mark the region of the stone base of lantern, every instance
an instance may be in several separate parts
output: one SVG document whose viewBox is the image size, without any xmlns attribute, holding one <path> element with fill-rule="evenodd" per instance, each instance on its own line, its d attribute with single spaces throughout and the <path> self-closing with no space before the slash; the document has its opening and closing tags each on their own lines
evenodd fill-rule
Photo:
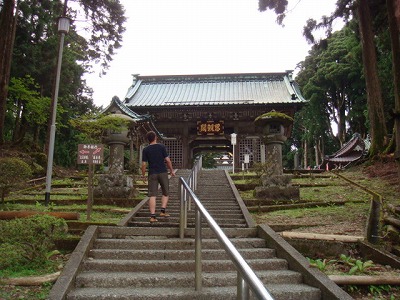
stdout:
<svg viewBox="0 0 400 300">
<path fill-rule="evenodd" d="M 124 174 L 117 174 L 112 173 L 108 174 L 102 174 L 97 177 L 98 181 L 98 185 L 94 189 L 93 193 L 94 199 L 99 198 L 107 198 L 112 199 L 119 198 L 119 199 L 123 198 L 127 199 L 130 198 L 134 198 L 138 196 L 138 191 L 133 185 L 133 181 L 132 177 Z"/>
<path fill-rule="evenodd" d="M 277 175 L 267 176 L 265 175 L 261 177 L 262 186 L 255 187 L 254 196 L 258 199 L 268 200 L 285 201 L 296 201 L 300 200 L 300 192 L 299 187 L 293 186 L 290 184 L 292 177 L 291 175 Z"/>
</svg>

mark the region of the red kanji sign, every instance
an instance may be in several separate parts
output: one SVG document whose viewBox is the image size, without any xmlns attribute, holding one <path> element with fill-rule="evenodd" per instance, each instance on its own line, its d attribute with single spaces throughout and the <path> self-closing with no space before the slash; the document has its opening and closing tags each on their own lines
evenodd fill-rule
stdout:
<svg viewBox="0 0 400 300">
<path fill-rule="evenodd" d="M 78 147 L 78 154 L 77 163 L 80 164 L 101 164 L 103 163 L 103 159 L 104 147 L 102 144 L 79 144 Z"/>
</svg>

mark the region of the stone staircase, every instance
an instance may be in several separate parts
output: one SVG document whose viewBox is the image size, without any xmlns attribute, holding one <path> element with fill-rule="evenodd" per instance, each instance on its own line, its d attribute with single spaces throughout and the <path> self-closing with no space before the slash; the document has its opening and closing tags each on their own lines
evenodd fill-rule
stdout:
<svg viewBox="0 0 400 300">
<path fill-rule="evenodd" d="M 196 194 L 202 202 L 202 203 L 221 228 L 246 228 L 250 226 L 255 226 L 252 223 L 251 217 L 246 221 L 243 213 L 243 209 L 238 202 L 229 180 L 224 171 L 205 170 L 200 173 Z M 145 209 L 138 211 L 128 222 L 127 226 L 132 227 L 162 227 L 166 226 L 173 227 L 179 227 L 179 223 L 180 207 L 178 185 L 179 177 L 187 178 L 190 174 L 190 170 L 179 170 L 176 176 L 171 178 L 170 183 L 170 198 L 167 210 L 171 216 L 167 219 L 161 219 L 155 224 L 149 224 L 149 212 Z M 194 221 L 195 215 L 193 209 L 188 212 L 188 227 L 194 227 Z M 160 202 L 158 196 L 158 206 Z"/>
<path fill-rule="evenodd" d="M 177 177 L 171 179 L 171 191 L 168 209 L 171 217 L 156 224 L 150 224 L 147 204 L 142 204 L 127 221 L 123 227 L 92 226 L 88 228 L 56 283 L 50 293 L 49 299 L 87 300 L 126 299 L 236 299 L 237 270 L 210 229 L 205 227 L 202 232 L 202 280 L 203 288 L 199 291 L 195 291 L 195 258 L 194 221 L 190 212 L 184 239 L 180 239 L 178 224 L 179 214 Z M 309 268 L 309 262 L 267 226 L 255 227 L 243 204 L 237 199 L 238 195 L 224 171 L 202 171 L 196 194 L 241 254 L 275 299 L 351 299 L 351 297 L 316 269 Z M 185 171 L 180 171 L 178 176 L 186 176 Z"/>
</svg>

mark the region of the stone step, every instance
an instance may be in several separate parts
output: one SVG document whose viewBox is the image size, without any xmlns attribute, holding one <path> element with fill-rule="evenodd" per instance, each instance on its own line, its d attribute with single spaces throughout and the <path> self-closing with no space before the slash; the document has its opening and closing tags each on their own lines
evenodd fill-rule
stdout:
<svg viewBox="0 0 400 300">
<path fill-rule="evenodd" d="M 120 288 L 86 288 L 76 289 L 68 294 L 67 300 L 133 300 L 150 300 L 154 299 L 161 300 L 186 300 L 190 299 L 199 300 L 209 299 L 216 300 L 233 300 L 237 299 L 237 289 L 235 285 L 231 287 L 216 287 L 204 288 L 200 291 L 195 291 L 193 287 L 189 288 L 164 287 L 160 288 L 138 288 L 134 287 Z M 321 299 L 320 290 L 303 284 L 292 285 L 280 284 L 271 284 L 267 287 L 275 300 L 302 299 L 313 300 L 317 300 Z M 256 299 L 252 295 L 250 299 Z"/>
<path fill-rule="evenodd" d="M 132 260 L 110 259 L 96 259 L 88 258 L 83 264 L 83 270 L 99 271 L 104 272 L 112 270 L 115 272 L 130 272 L 134 271 L 147 272 L 171 272 L 172 269 L 175 272 L 193 272 L 195 269 L 195 261 L 191 260 Z M 287 260 L 276 258 L 270 258 L 268 259 L 251 259 L 247 260 L 248 265 L 254 270 L 284 270 L 288 268 Z M 202 260 L 202 269 L 204 272 L 227 271 L 235 271 L 236 269 L 232 261 L 230 260 Z"/>
<path fill-rule="evenodd" d="M 150 223 L 148 218 L 147 221 L 139 222 L 133 221 L 128 223 L 129 228 L 130 227 L 152 227 L 157 228 L 172 227 L 177 228 L 181 225 L 176 221 L 176 222 L 169 221 L 169 222 L 162 221 L 160 222 Z M 220 224 L 218 225 L 222 228 L 248 228 L 246 223 L 242 223 L 244 224 L 238 224 L 234 221 L 228 223 Z M 195 221 L 191 222 L 188 221 L 187 227 L 192 229 L 195 225 L 194 226 L 194 222 Z M 204 224 L 204 228 L 208 228 L 208 224 Z"/>
<path fill-rule="evenodd" d="M 142 240 L 149 240 L 177 238 L 179 235 L 179 230 L 175 228 L 155 228 L 149 235 L 149 230 L 146 228 L 139 228 L 121 227 L 99 226 L 98 236 L 98 240 L 105 239 L 122 239 L 133 240 L 137 239 Z M 223 228 L 223 232 L 231 239 L 236 238 L 257 238 L 257 228 Z M 210 228 L 202 228 L 202 239 L 215 239 L 215 235 Z M 185 230 L 185 236 L 187 239 L 191 238 L 193 239 L 195 235 L 195 230 L 190 228 Z"/>
<path fill-rule="evenodd" d="M 93 249 L 118 249 L 141 250 L 156 249 L 187 250 L 194 250 L 195 240 L 191 238 L 184 239 L 176 238 L 152 239 L 139 238 L 135 239 L 96 239 L 93 245 Z M 266 244 L 265 240 L 258 238 L 233 238 L 229 240 L 237 249 L 250 248 L 265 248 Z M 221 243 L 216 239 L 206 239 L 202 239 L 202 249 L 221 249 Z"/>
<path fill-rule="evenodd" d="M 130 259 L 141 260 L 149 260 L 160 259 L 175 260 L 182 259 L 186 260 L 191 259 L 195 259 L 195 250 L 173 250 L 169 249 L 168 251 L 162 250 L 155 250 L 151 249 L 147 251 L 139 250 L 121 249 L 123 250 L 115 249 L 91 249 L 89 255 L 94 259 L 119 259 L 126 260 Z M 240 249 L 239 251 L 244 259 L 253 259 L 272 258 L 275 254 L 275 250 L 266 248 L 250 248 L 248 249 Z M 229 258 L 225 251 L 221 249 L 202 249 L 202 258 L 208 260 L 214 260 L 227 259 Z"/>
<path fill-rule="evenodd" d="M 225 205 L 220 206 L 216 205 L 209 205 L 205 206 L 205 207 L 209 213 L 215 212 L 219 212 L 223 214 L 225 213 L 232 214 L 239 214 L 243 215 L 242 211 L 239 206 Z M 174 212 L 175 213 L 179 213 L 180 211 L 180 205 L 168 205 L 167 208 L 168 213 Z M 190 210 L 188 210 L 188 213 L 194 213 L 194 206 L 192 205 Z M 137 213 L 148 212 L 147 208 L 146 210 L 142 210 Z M 159 213 L 159 207 L 156 211 L 156 213 Z"/>
<path fill-rule="evenodd" d="M 236 220 L 243 219 L 243 214 L 239 213 L 232 213 L 231 211 L 225 210 L 217 210 L 213 211 L 209 210 L 210 215 L 215 219 L 234 219 Z M 176 219 L 178 220 L 180 216 L 180 211 L 177 211 L 168 209 L 168 214 L 170 214 L 169 220 L 170 219 Z M 140 212 L 135 215 L 135 220 L 138 218 L 143 218 L 143 217 L 147 218 L 150 216 L 149 212 Z M 189 211 L 187 215 L 189 219 L 190 218 L 194 218 L 195 216 L 195 212 L 193 211 Z M 158 218 L 162 218 L 160 217 L 157 215 Z"/>
<path fill-rule="evenodd" d="M 161 224 L 165 226 L 171 225 L 172 226 L 176 226 L 173 224 L 180 224 L 180 220 L 177 216 L 176 218 L 172 217 L 164 218 L 158 217 L 156 223 L 150 222 L 150 215 L 141 217 L 137 217 L 131 220 L 130 224 L 139 223 L 150 223 L 154 225 Z M 241 227 L 247 224 L 244 218 L 227 218 L 214 216 L 214 219 L 218 225 L 223 227 L 227 227 L 227 225 L 231 225 L 234 227 L 240 226 Z M 187 224 L 193 225 L 195 222 L 195 216 L 188 216 L 187 220 Z M 201 223 L 204 228 L 208 227 L 208 223 L 202 218 Z"/>
<path fill-rule="evenodd" d="M 203 206 L 209 211 L 217 210 L 220 211 L 238 212 L 242 213 L 242 210 L 241 210 L 239 205 L 235 203 L 217 203 L 213 202 L 205 203 L 202 202 Z M 180 204 L 176 203 L 169 203 L 167 207 L 167 209 L 170 213 L 171 210 L 180 211 Z M 194 211 L 194 206 L 192 203 L 192 209 L 190 210 Z"/>
<path fill-rule="evenodd" d="M 172 281 L 176 287 L 192 287 L 195 280 L 195 276 L 194 272 L 159 272 L 155 273 L 149 272 L 126 272 L 122 273 L 116 272 L 102 272 L 86 271 L 77 276 L 76 281 L 76 285 L 82 288 L 98 287 L 101 288 L 111 288 L 117 286 L 121 288 L 132 287 L 152 287 L 156 281 L 158 287 L 170 287 Z M 302 284 L 302 274 L 288 270 L 271 270 L 269 271 L 257 271 L 255 275 L 265 284 Z M 235 286 L 237 279 L 237 272 L 220 272 L 212 273 L 202 272 L 202 285 L 205 287 L 220 286 L 218 287 L 229 286 Z"/>
</svg>

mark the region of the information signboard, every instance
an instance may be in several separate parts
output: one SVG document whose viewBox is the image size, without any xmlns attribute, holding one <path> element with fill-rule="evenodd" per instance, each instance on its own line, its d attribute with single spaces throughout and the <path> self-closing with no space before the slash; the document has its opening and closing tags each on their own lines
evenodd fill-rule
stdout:
<svg viewBox="0 0 400 300">
<path fill-rule="evenodd" d="M 103 160 L 104 148 L 103 144 L 79 144 L 78 147 L 78 154 L 77 163 L 80 164 L 86 164 L 90 165 L 95 164 L 103 164 Z"/>
</svg>

